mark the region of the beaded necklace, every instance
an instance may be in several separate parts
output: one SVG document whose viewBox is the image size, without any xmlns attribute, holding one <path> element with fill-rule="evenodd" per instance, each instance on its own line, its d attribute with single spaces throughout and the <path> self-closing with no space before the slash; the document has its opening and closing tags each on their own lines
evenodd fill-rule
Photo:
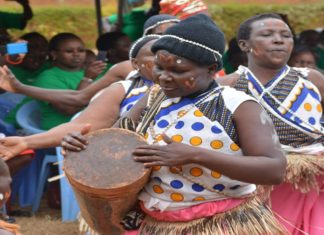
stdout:
<svg viewBox="0 0 324 235">
<path fill-rule="evenodd" d="M 177 118 L 170 123 L 164 130 L 162 133 L 158 134 L 157 135 L 154 129 L 154 120 L 151 121 L 148 129 L 153 139 L 153 144 L 155 144 L 162 139 L 162 135 L 164 134 L 183 117 L 190 111 L 195 107 L 199 106 L 201 104 L 213 95 L 217 93 L 222 88 L 218 87 L 217 87 L 207 92 L 204 94 L 209 93 L 200 99 L 193 103 L 185 109 L 178 113 Z M 190 176 L 183 173 L 182 169 L 176 166 L 172 168 L 174 169 L 176 173 L 180 175 L 187 180 L 193 183 L 197 184 L 214 193 L 216 193 L 229 198 L 242 198 L 251 197 L 251 194 L 241 196 L 237 196 L 216 190 L 200 182 L 197 182 L 196 179 L 195 179 Z M 154 98 L 159 91 L 159 89 L 155 86 L 156 87 L 152 87 L 151 94 L 150 94 L 148 103 L 150 108 L 152 104 L 154 99 Z"/>
</svg>

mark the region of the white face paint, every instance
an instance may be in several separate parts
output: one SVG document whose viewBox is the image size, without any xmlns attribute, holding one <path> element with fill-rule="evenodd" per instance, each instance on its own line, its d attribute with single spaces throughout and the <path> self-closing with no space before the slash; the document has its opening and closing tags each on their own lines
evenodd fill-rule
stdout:
<svg viewBox="0 0 324 235">
<path fill-rule="evenodd" d="M 268 123 L 272 124 L 272 122 L 270 118 L 266 112 L 266 111 L 263 110 L 260 115 L 260 117 L 262 125 L 266 125 L 267 123 L 270 124 Z"/>
<path fill-rule="evenodd" d="M 263 110 L 260 115 L 260 117 L 262 125 L 268 125 L 273 126 L 272 120 L 271 119 L 267 113 Z M 280 142 L 277 134 L 274 128 L 272 135 L 272 139 L 273 143 L 280 146 Z"/>
</svg>

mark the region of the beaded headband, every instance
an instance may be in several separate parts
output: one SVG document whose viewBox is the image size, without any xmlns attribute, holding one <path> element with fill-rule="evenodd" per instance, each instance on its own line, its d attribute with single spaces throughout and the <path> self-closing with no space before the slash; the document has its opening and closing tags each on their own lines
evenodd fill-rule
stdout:
<svg viewBox="0 0 324 235">
<path fill-rule="evenodd" d="M 144 31 L 143 36 L 146 36 L 148 32 L 149 31 L 153 29 L 162 24 L 169 23 L 178 23 L 181 21 L 178 19 L 166 19 L 168 20 L 163 20 L 158 22 L 151 26 L 147 27 Z"/>
<path fill-rule="evenodd" d="M 213 54 L 217 54 L 221 59 L 222 57 L 222 56 L 219 52 L 208 47 L 202 44 L 192 41 L 173 35 L 169 35 L 169 34 L 167 35 L 162 35 L 161 38 L 173 38 L 179 40 L 181 42 L 185 42 L 193 45 L 196 46 L 200 47 L 213 53 Z M 216 57 L 214 56 L 216 61 L 218 61 Z"/>
<path fill-rule="evenodd" d="M 142 37 L 139 39 L 134 43 L 129 51 L 129 58 L 130 60 L 135 58 L 135 55 L 133 58 L 133 53 L 136 48 L 138 45 L 140 43 L 147 38 L 157 39 L 161 37 L 161 35 L 160 35 L 150 34 L 152 35 L 147 35 Z"/>
</svg>

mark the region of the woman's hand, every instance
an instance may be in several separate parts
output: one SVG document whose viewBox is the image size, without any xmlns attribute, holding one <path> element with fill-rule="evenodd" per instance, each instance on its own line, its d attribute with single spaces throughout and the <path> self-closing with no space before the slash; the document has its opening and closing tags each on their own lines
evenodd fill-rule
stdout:
<svg viewBox="0 0 324 235">
<path fill-rule="evenodd" d="M 84 76 L 91 79 L 96 79 L 98 75 L 102 73 L 106 68 L 107 64 L 101 61 L 93 61 L 86 69 L 85 74 Z"/>
<path fill-rule="evenodd" d="M 141 146 L 137 148 L 133 153 L 135 161 L 144 163 L 144 167 L 161 166 L 176 166 L 183 165 L 191 163 L 194 163 L 194 158 L 196 155 L 198 148 L 183 144 L 172 141 L 170 138 L 163 134 L 162 136 L 164 141 L 167 145 L 162 146 L 158 145 L 153 145 Z"/>
<path fill-rule="evenodd" d="M 6 66 L 0 67 L 0 88 L 8 92 L 13 92 L 13 93 L 17 92 L 17 87 L 21 84 L 7 66 L 5 65 Z"/>
<path fill-rule="evenodd" d="M 24 137 L 6 137 L 0 139 L 0 157 L 4 160 L 6 161 L 18 155 L 22 152 L 27 149 L 27 145 L 24 139 Z"/>
<path fill-rule="evenodd" d="M 90 132 L 91 126 L 90 124 L 86 124 L 81 131 L 82 132 L 73 132 L 68 134 L 64 136 L 61 142 L 62 151 L 62 155 L 65 156 L 68 150 L 69 151 L 78 152 L 83 150 L 86 149 L 87 145 L 88 145 L 88 141 L 86 136 L 83 136 L 88 133 Z"/>
</svg>

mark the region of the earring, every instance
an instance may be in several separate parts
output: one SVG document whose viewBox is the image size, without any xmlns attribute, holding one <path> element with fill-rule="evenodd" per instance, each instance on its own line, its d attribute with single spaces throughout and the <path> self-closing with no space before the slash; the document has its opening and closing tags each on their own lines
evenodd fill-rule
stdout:
<svg viewBox="0 0 324 235">
<path fill-rule="evenodd" d="M 145 66 L 145 64 L 141 64 L 141 67 L 144 68 Z"/>
<path fill-rule="evenodd" d="M 253 49 L 251 47 L 249 50 L 249 53 L 252 53 L 253 51 Z"/>
<path fill-rule="evenodd" d="M 188 80 L 193 81 L 194 79 L 194 77 L 192 77 Z"/>
<path fill-rule="evenodd" d="M 176 62 L 177 64 L 181 64 L 182 62 L 182 60 L 181 59 L 177 59 Z"/>
<path fill-rule="evenodd" d="M 4 196 L 1 192 L 0 194 L 0 200 L 1 202 L 4 198 Z"/>
</svg>

